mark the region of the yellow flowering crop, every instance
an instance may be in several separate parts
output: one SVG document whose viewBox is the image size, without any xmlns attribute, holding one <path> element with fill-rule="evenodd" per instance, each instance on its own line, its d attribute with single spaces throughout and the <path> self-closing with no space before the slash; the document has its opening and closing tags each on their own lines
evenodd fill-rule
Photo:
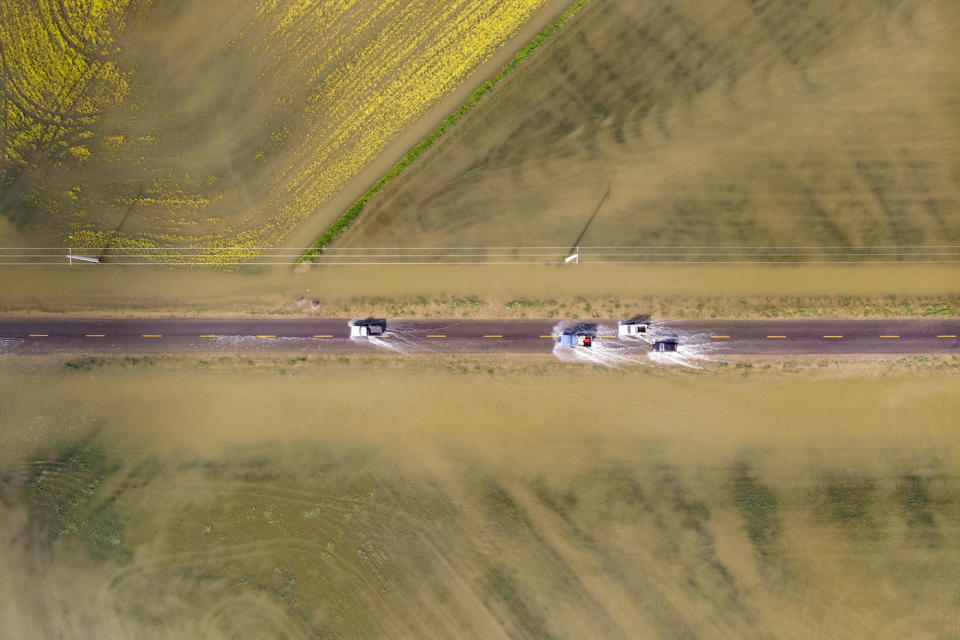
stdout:
<svg viewBox="0 0 960 640">
<path fill-rule="evenodd" d="M 501 47 L 548 0 L 258 0 L 238 19 L 201 0 L 186 2 L 183 11 L 200 7 L 200 15 L 233 29 L 205 51 L 203 41 L 188 41 L 181 54 L 182 67 L 168 72 L 190 78 L 195 66 L 214 68 L 224 60 L 245 60 L 251 64 L 223 64 L 223 74 L 240 74 L 236 83 L 224 82 L 211 104 L 233 104 L 238 139 L 255 141 L 227 159 L 203 156 L 198 149 L 225 130 L 174 117 L 180 104 L 167 104 L 137 69 L 156 65 L 149 47 L 138 51 L 139 58 L 123 57 L 123 43 L 154 24 L 148 0 L 5 0 L 0 3 L 0 42 L 3 46 L 2 91 L 4 123 L 0 168 L 6 178 L 33 164 L 42 176 L 24 197 L 38 213 L 44 228 L 57 230 L 65 244 L 104 242 L 142 246 L 276 246 L 349 182 L 407 127 Z M 250 105 L 230 103 L 236 87 L 267 87 L 247 94 Z M 167 19 L 162 2 L 151 6 Z M 243 119 L 244 109 L 261 115 Z"/>
</svg>

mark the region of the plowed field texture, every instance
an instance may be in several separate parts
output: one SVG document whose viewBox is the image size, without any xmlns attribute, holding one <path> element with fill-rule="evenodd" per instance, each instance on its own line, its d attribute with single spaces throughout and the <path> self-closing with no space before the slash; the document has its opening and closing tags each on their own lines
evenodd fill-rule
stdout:
<svg viewBox="0 0 960 640">
<path fill-rule="evenodd" d="M 960 4 L 950 0 L 847 1 L 738 0 L 642 2 L 634 0 L 594 0 L 549 44 L 421 162 L 370 205 L 339 246 L 572 246 L 577 242 L 587 246 L 734 247 L 777 245 L 822 247 L 960 245 L 960 17 Z"/>
<path fill-rule="evenodd" d="M 5 0 L 0 3 L 0 119 L 0 207 L 29 245 L 116 246 L 273 246 L 279 244 L 438 99 L 457 86 L 545 4 L 548 0 L 220 0 Z"/>
<path fill-rule="evenodd" d="M 5 640 L 53 638 L 266 638 L 539 639 L 584 638 L 955 638 L 960 627 L 960 465 L 955 372 L 896 362 L 862 376 L 855 367 L 729 368 L 722 372 L 562 369 L 544 364 L 520 368 L 463 359 L 436 362 L 293 359 L 260 364 L 234 357 L 177 363 L 144 356 L 25 362 L 7 357 L 0 369 L 0 421 L 0 619 Z"/>
</svg>

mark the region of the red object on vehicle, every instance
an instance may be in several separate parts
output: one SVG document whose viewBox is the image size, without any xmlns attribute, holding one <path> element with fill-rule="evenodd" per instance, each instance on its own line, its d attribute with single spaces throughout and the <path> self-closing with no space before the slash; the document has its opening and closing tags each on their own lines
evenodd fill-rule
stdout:
<svg viewBox="0 0 960 640">
<path fill-rule="evenodd" d="M 587 336 L 584 339 L 584 346 L 591 346 L 591 337 Z"/>
</svg>

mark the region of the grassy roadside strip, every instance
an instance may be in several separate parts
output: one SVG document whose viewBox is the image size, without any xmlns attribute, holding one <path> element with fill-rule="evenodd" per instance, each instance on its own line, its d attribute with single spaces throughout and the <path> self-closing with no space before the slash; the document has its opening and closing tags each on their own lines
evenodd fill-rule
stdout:
<svg viewBox="0 0 960 640">
<path fill-rule="evenodd" d="M 520 65 L 523 61 L 540 48 L 572 17 L 578 13 L 590 0 L 576 0 L 573 5 L 556 20 L 539 33 L 536 37 L 517 53 L 511 61 L 495 76 L 480 86 L 460 108 L 448 117 L 432 132 L 415 146 L 385 175 L 366 192 L 319 237 L 299 262 L 310 262 L 312 257 L 320 254 L 325 247 L 357 218 L 371 198 L 381 191 L 385 186 L 418 158 L 441 137 L 452 128 L 469 112 L 499 83 Z"/>
<path fill-rule="evenodd" d="M 172 315 L 187 317 L 266 317 L 289 318 L 369 316 L 399 318 L 538 319 L 615 319 L 643 313 L 662 319 L 707 320 L 714 319 L 782 319 L 825 318 L 833 319 L 960 318 L 960 295 L 926 296 L 664 296 L 636 295 L 556 296 L 548 298 L 480 296 L 447 294 L 392 296 L 372 295 L 315 297 L 315 305 L 305 295 L 278 295 L 260 298 L 253 304 L 245 297 L 211 303 L 171 305 L 166 301 L 150 297 L 121 306 L 113 303 L 99 306 L 87 296 L 34 299 L 18 303 L 0 303 L 0 317 L 101 315 L 105 313 L 118 317 L 154 317 Z"/>
<path fill-rule="evenodd" d="M 625 296 L 560 296 L 549 298 L 492 298 L 441 294 L 434 296 L 383 297 L 356 297 L 325 300 L 317 314 L 332 317 L 368 316 L 406 318 L 537 319 L 612 319 L 647 313 L 657 318 L 678 320 L 745 319 L 761 320 L 818 318 L 831 319 L 960 318 L 960 296 L 930 297 L 859 297 L 845 296 L 823 297 L 757 297 Z"/>
<path fill-rule="evenodd" d="M 80 375 L 100 370 L 131 370 L 180 371 L 187 375 L 204 371 L 222 374 L 278 374 L 286 376 L 338 375 L 348 371 L 389 371 L 398 373 L 491 376 L 570 375 L 569 363 L 558 361 L 552 353 L 420 354 L 399 358 L 388 352 L 373 354 L 275 353 L 225 354 L 196 353 L 188 354 L 118 354 L 85 356 L 62 354 L 3 355 L 2 360 L 26 375 L 46 375 L 63 372 Z M 890 373 L 942 375 L 960 373 L 960 355 L 944 354 L 885 354 L 859 355 L 853 354 L 765 355 L 731 354 L 700 369 L 640 366 L 630 369 L 631 375 L 666 377 L 701 375 L 795 374 L 802 373 L 824 377 Z M 620 375 L 624 372 L 596 365 L 589 365 L 596 375 Z"/>
</svg>

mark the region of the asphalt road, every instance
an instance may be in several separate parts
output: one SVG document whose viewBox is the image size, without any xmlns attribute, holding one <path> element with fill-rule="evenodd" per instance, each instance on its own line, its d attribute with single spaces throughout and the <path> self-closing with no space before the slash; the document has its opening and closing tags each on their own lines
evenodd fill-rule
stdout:
<svg viewBox="0 0 960 640">
<path fill-rule="evenodd" d="M 69 319 L 36 317 L 0 319 L 0 353 L 103 353 L 262 350 L 345 353 L 392 351 L 407 353 L 540 353 L 552 351 L 562 327 L 578 321 L 532 320 L 388 320 L 387 336 L 381 339 L 349 339 L 348 319 L 193 319 L 171 318 L 137 319 Z M 681 340 L 681 349 L 701 347 L 718 354 L 871 354 L 960 353 L 960 319 L 914 319 L 906 320 L 864 320 L 654 321 L 647 339 L 676 334 Z M 643 341 L 616 338 L 617 320 L 598 320 L 598 345 L 643 351 L 649 348 Z"/>
</svg>

